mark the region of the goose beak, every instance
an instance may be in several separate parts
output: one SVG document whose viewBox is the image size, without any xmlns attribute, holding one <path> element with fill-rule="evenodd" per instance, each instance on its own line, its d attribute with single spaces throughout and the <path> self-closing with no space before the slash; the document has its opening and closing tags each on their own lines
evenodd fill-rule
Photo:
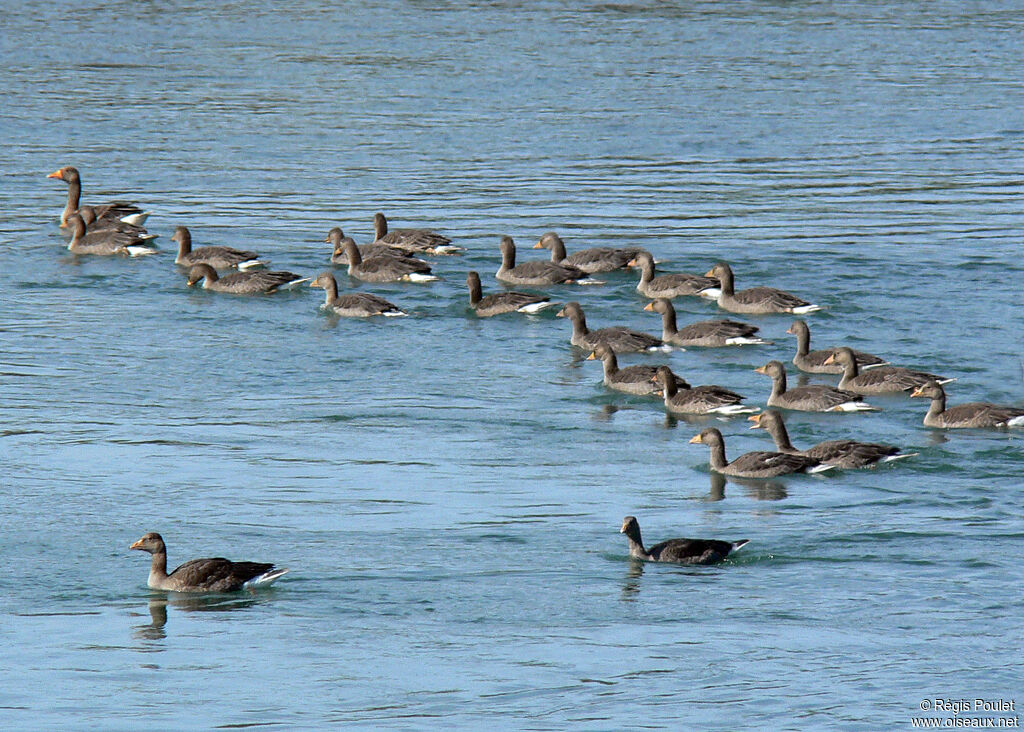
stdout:
<svg viewBox="0 0 1024 732">
<path fill-rule="evenodd" d="M 824 362 L 824 365 L 828 365 L 836 363 L 835 362 L 835 353 L 831 353 Z"/>
<path fill-rule="evenodd" d="M 705 273 L 704 276 L 707 277 L 714 277 L 715 275 L 715 270 L 713 267 L 712 269 Z"/>
<path fill-rule="evenodd" d="M 61 170 L 57 170 L 47 176 L 47 178 L 51 178 L 62 179 L 62 175 Z"/>
<path fill-rule="evenodd" d="M 536 249 L 540 249 L 544 248 L 542 243 L 543 242 L 539 241 L 531 248 Z"/>
<path fill-rule="evenodd" d="M 144 547 L 142 545 L 144 540 L 140 539 L 130 545 L 129 550 L 140 550 Z"/>
<path fill-rule="evenodd" d="M 922 392 L 923 386 L 915 387 L 910 396 L 913 397 L 923 397 L 924 395 Z"/>
<path fill-rule="evenodd" d="M 653 311 L 654 307 L 653 309 L 654 302 L 653 301 L 649 303 L 642 309 L 645 311 Z"/>
<path fill-rule="evenodd" d="M 585 360 L 595 360 L 597 359 L 596 352 L 591 352 L 587 357 Z"/>
<path fill-rule="evenodd" d="M 698 444 L 703 442 L 703 441 L 700 434 L 698 434 L 691 438 L 689 441 L 690 444 Z"/>
<path fill-rule="evenodd" d="M 330 242 L 330 236 L 328 236 L 323 240 L 325 243 Z"/>
<path fill-rule="evenodd" d="M 629 262 L 628 261 L 626 266 L 629 267 L 633 267 L 638 266 L 638 262 L 637 258 L 633 258 Z"/>
<path fill-rule="evenodd" d="M 785 331 L 788 334 L 795 334 L 795 331 L 794 331 L 792 326 Z"/>
<path fill-rule="evenodd" d="M 754 369 L 755 373 L 766 374 L 767 372 L 767 365 L 763 366 Z"/>
<path fill-rule="evenodd" d="M 762 414 L 757 414 L 752 416 L 748 417 L 748 421 L 755 423 L 748 429 L 757 429 L 761 428 L 761 420 Z"/>
</svg>

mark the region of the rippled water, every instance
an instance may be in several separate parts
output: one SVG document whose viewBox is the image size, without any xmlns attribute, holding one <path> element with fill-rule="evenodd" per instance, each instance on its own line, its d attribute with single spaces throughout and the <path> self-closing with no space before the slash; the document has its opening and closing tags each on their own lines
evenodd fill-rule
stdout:
<svg viewBox="0 0 1024 732">
<path fill-rule="evenodd" d="M 869 415 L 787 415 L 797 446 L 848 435 L 900 445 L 920 456 L 879 470 L 751 483 L 715 483 L 703 447 L 687 441 L 703 425 L 667 420 L 658 402 L 605 391 L 598 366 L 568 346 L 569 324 L 550 315 L 478 321 L 466 313 L 465 271 L 476 268 L 493 292 L 499 236 L 515 236 L 523 259 L 542 231 L 559 230 L 569 246 L 645 245 L 671 270 L 702 272 L 720 258 L 733 263 L 739 287 L 772 283 L 826 306 L 810 318 L 814 347 L 843 342 L 954 378 L 949 400 L 1024 404 L 1022 17 L 1012 4 L 634 3 L 630 4 L 370 2 L 355 6 L 106 2 L 85 10 L 22 1 L 4 13 L 0 165 L 0 449 L 3 459 L 0 719 L 9 728 L 335 727 L 709 728 L 903 728 L 925 697 L 1012 698 L 1021 688 L 1022 433 L 924 429 L 920 400 L 875 398 L 885 411 Z M 436 262 L 437 284 L 363 286 L 411 309 L 414 317 L 359 323 L 318 314 L 319 290 L 248 299 L 188 291 L 172 263 L 173 227 L 188 224 L 196 241 L 254 248 L 280 268 L 313 275 L 329 266 L 325 232 L 336 224 L 364 243 L 379 209 L 396 225 L 434 225 L 468 250 Z M 137 260 L 68 257 L 55 225 L 66 191 L 44 175 L 67 163 L 82 170 L 86 201 L 129 196 L 150 208 L 161 255 Z M 201 555 L 273 561 L 293 571 L 270 591 L 238 597 L 172 598 L 146 589 L 147 558 L 126 547 L 149 529 L 164 533 L 172 564 Z M 695 383 L 724 383 L 763 405 L 769 383 L 752 368 L 794 352 L 786 317 L 756 319 L 774 346 L 653 355 Z M 752 540 L 731 562 L 710 569 L 631 564 L 618 528 L 624 515 L 637 514 L 649 543 L 680 535 Z M 630 273 L 612 273 L 604 286 L 551 289 L 556 300 L 580 299 L 593 327 L 618 323 L 657 332 Z M 740 420 L 720 424 L 731 456 L 770 444 Z M 676 301 L 682 323 L 716 314 L 709 302 Z"/>
</svg>

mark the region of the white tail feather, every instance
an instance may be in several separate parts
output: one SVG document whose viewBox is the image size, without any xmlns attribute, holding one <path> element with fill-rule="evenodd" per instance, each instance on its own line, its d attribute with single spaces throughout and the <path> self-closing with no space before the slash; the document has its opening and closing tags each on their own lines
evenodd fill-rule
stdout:
<svg viewBox="0 0 1024 732">
<path fill-rule="evenodd" d="M 606 281 L 590 279 L 582 279 L 580 280 L 575 280 L 571 282 L 572 284 L 583 285 L 602 285 L 606 284 Z"/>
<path fill-rule="evenodd" d="M 761 345 L 772 344 L 772 342 L 760 338 L 752 337 L 734 337 L 726 339 L 727 345 Z"/>
<path fill-rule="evenodd" d="M 243 586 L 245 588 L 255 588 L 268 586 L 285 574 L 289 572 L 289 568 L 279 568 L 270 570 L 246 582 Z"/>
<path fill-rule="evenodd" d="M 302 278 L 295 280 L 290 281 L 284 284 L 279 286 L 278 289 L 292 289 L 304 283 L 309 282 L 311 278 Z"/>
<path fill-rule="evenodd" d="M 452 245 L 443 245 L 432 248 L 431 253 L 437 255 L 453 255 L 458 253 L 464 251 L 463 247 Z"/>
<path fill-rule="evenodd" d="M 809 469 L 808 469 L 807 473 L 813 474 L 825 472 L 836 468 L 836 465 L 826 464 L 820 464 Z"/>
<path fill-rule="evenodd" d="M 243 261 L 237 264 L 237 270 L 242 271 L 259 267 L 267 266 L 269 262 L 257 259 Z"/>
<path fill-rule="evenodd" d="M 881 411 L 881 408 L 862 402 L 849 401 L 832 407 L 824 411 L 858 412 L 863 411 Z"/>
<path fill-rule="evenodd" d="M 534 314 L 557 304 L 550 301 L 540 301 L 542 302 L 531 303 L 523 306 L 517 309 L 520 312 L 530 314 Z"/>
<path fill-rule="evenodd" d="M 148 218 L 151 213 L 147 211 L 139 213 L 127 215 L 121 218 L 120 221 L 129 224 L 137 226 L 142 226 Z"/>
<path fill-rule="evenodd" d="M 724 405 L 726 406 L 717 407 L 709 410 L 709 413 L 728 415 L 751 414 L 756 413 L 760 411 L 760 407 L 749 406 L 745 405 Z"/>
<path fill-rule="evenodd" d="M 887 456 L 883 458 L 880 462 L 891 462 L 916 456 L 920 454 L 915 452 L 913 453 L 903 453 Z"/>
<path fill-rule="evenodd" d="M 156 249 L 150 247 L 140 246 L 127 246 L 125 249 L 130 257 L 144 256 L 158 253 Z"/>
<path fill-rule="evenodd" d="M 670 353 L 674 351 L 684 352 L 686 349 L 680 347 L 667 344 L 661 344 L 663 345 L 649 347 L 644 351 L 653 353 L 657 352 L 666 353 Z"/>
<path fill-rule="evenodd" d="M 386 311 L 382 313 L 385 317 L 397 317 L 408 316 L 407 312 L 400 310 L 396 311 Z"/>
<path fill-rule="evenodd" d="M 1012 427 L 1024 426 L 1024 415 L 1014 417 L 1007 421 L 1007 426 Z"/>
<path fill-rule="evenodd" d="M 701 291 L 698 293 L 700 297 L 716 300 L 721 296 L 721 292 L 720 288 L 713 288 L 713 287 Z"/>
<path fill-rule="evenodd" d="M 424 274 L 416 272 L 407 274 L 406 279 L 411 282 L 429 282 L 438 280 L 440 278 L 431 274 Z"/>
<path fill-rule="evenodd" d="M 813 305 L 810 305 L 794 307 L 791 312 L 795 314 L 804 314 L 814 312 L 821 310 L 820 306 L 811 304 Z"/>
</svg>

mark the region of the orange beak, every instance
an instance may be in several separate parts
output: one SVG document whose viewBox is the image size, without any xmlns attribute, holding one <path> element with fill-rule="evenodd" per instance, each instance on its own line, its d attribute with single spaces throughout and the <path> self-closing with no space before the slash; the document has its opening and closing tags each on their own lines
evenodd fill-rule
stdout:
<svg viewBox="0 0 1024 732">
<path fill-rule="evenodd" d="M 585 360 L 595 360 L 597 359 L 596 352 L 591 352 L 587 357 Z"/>
<path fill-rule="evenodd" d="M 130 550 L 141 549 L 142 549 L 142 539 L 140 539 L 129 546 Z"/>
<path fill-rule="evenodd" d="M 690 444 L 702 443 L 703 442 L 700 434 L 698 434 L 691 438 L 689 441 Z"/>
<path fill-rule="evenodd" d="M 765 374 L 767 373 L 766 369 L 767 365 L 763 366 L 754 369 L 755 373 Z"/>
<path fill-rule="evenodd" d="M 705 273 L 704 276 L 707 277 L 711 277 L 715 276 L 715 271 L 713 267 L 712 269 Z"/>
<path fill-rule="evenodd" d="M 540 249 L 544 248 L 542 243 L 539 241 L 531 248 L 536 249 Z"/>
<path fill-rule="evenodd" d="M 912 397 L 920 397 L 924 396 L 922 392 L 923 387 L 919 386 L 920 387 L 916 387 L 910 395 Z"/>
<path fill-rule="evenodd" d="M 795 334 L 794 329 L 793 331 L 792 325 L 791 327 L 787 329 L 786 333 L 789 334 Z"/>
<path fill-rule="evenodd" d="M 653 301 L 649 303 L 642 309 L 645 311 L 653 311 L 653 307 L 654 303 Z"/>
<path fill-rule="evenodd" d="M 61 170 L 58 170 L 48 175 L 47 174 L 47 178 L 52 178 L 63 179 Z"/>
<path fill-rule="evenodd" d="M 835 354 L 833 353 L 834 354 L 830 354 L 824 362 L 824 365 L 829 365 L 835 363 Z"/>
<path fill-rule="evenodd" d="M 627 267 L 634 267 L 638 265 L 638 261 L 635 257 L 634 259 L 632 259 L 627 263 Z"/>
<path fill-rule="evenodd" d="M 762 414 L 758 414 L 748 417 L 748 421 L 755 423 L 748 429 L 757 429 L 761 427 L 760 421 L 761 421 Z"/>
</svg>

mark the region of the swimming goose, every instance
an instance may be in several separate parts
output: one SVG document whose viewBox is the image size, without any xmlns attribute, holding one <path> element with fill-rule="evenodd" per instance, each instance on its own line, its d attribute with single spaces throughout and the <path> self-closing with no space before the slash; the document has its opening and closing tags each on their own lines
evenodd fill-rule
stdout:
<svg viewBox="0 0 1024 732">
<path fill-rule="evenodd" d="M 726 459 L 724 440 L 720 431 L 715 428 L 706 428 L 688 442 L 708 445 L 710 449 L 710 468 L 716 472 L 726 475 L 750 478 L 768 478 L 800 472 L 817 473 L 832 469 L 833 465 L 823 465 L 816 459 L 802 455 L 763 451 L 748 452 L 731 462 Z"/>
<path fill-rule="evenodd" d="M 687 564 L 711 564 L 723 561 L 729 553 L 738 549 L 750 542 L 746 539 L 733 542 L 711 539 L 696 539 L 682 538 L 672 539 L 658 543 L 648 550 L 644 549 L 637 519 L 631 515 L 624 518 L 620 533 L 627 534 L 630 556 L 636 559 L 657 562 L 669 562 Z"/>
<path fill-rule="evenodd" d="M 659 298 L 645 305 L 644 310 L 662 314 L 663 328 L 662 341 L 680 346 L 719 347 L 750 344 L 771 344 L 755 335 L 760 328 L 747 324 L 730 320 L 709 320 L 696 322 L 686 326 L 682 330 L 677 329 L 676 312 L 670 300 L 663 298 Z"/>
<path fill-rule="evenodd" d="M 536 249 L 545 248 L 551 250 L 551 261 L 556 264 L 573 267 L 588 273 L 599 273 L 628 268 L 630 262 L 644 250 L 638 247 L 619 249 L 608 247 L 598 247 L 581 250 L 567 256 L 563 240 L 554 232 L 546 232 L 532 248 Z"/>
<path fill-rule="evenodd" d="M 178 242 L 179 247 L 175 263 L 182 266 L 193 266 L 197 264 L 207 264 L 217 269 L 234 269 L 243 270 L 267 265 L 266 261 L 260 259 L 255 252 L 237 249 L 225 246 L 206 246 L 193 249 L 191 235 L 189 229 L 184 226 L 177 226 L 171 240 Z"/>
<path fill-rule="evenodd" d="M 368 317 L 376 315 L 382 315 L 390 317 L 408 315 L 405 311 L 383 298 L 369 293 L 353 292 L 339 295 L 337 282 L 333 274 L 329 272 L 323 272 L 309 284 L 311 288 L 320 288 L 326 290 L 326 298 L 322 308 L 344 317 Z"/>
<path fill-rule="evenodd" d="M 721 283 L 721 292 L 717 300 L 719 307 L 731 312 L 755 314 L 784 313 L 802 314 L 820 310 L 819 306 L 810 303 L 785 291 L 769 287 L 756 287 L 738 291 L 734 290 L 734 277 L 730 265 L 721 261 L 704 275 L 717 277 Z"/>
<path fill-rule="evenodd" d="M 149 532 L 131 545 L 129 549 L 145 551 L 152 555 L 152 562 L 147 584 L 152 589 L 182 592 L 229 592 L 269 585 L 289 571 L 285 568 L 275 569 L 273 563 L 233 562 L 223 558 L 208 558 L 191 560 L 179 566 L 172 573 L 167 574 L 167 553 L 164 541 L 159 533 Z"/>
<path fill-rule="evenodd" d="M 720 283 L 718 279 L 707 276 L 702 276 L 686 273 L 663 274 L 655 277 L 655 264 L 653 256 L 648 252 L 642 251 L 628 264 L 641 267 L 641 277 L 636 289 L 642 294 L 650 298 L 664 298 L 669 299 L 681 296 L 700 296 L 714 299 L 720 295 Z"/>
<path fill-rule="evenodd" d="M 512 291 L 496 293 L 483 297 L 482 292 L 481 281 L 478 273 L 470 270 L 467 274 L 467 284 L 469 291 L 471 307 L 479 317 L 489 317 L 510 312 L 518 312 L 533 314 L 555 305 L 548 297 L 536 294 Z"/>
<path fill-rule="evenodd" d="M 324 241 L 332 244 L 332 252 L 331 263 L 339 265 L 349 265 L 345 246 L 347 241 L 354 241 L 344 235 L 343 230 L 339 227 L 332 227 Z M 372 243 L 358 247 L 361 256 L 364 260 L 383 254 L 393 256 L 403 257 L 407 255 L 407 250 L 386 244 Z"/>
<path fill-rule="evenodd" d="M 795 320 L 785 333 L 797 336 L 797 352 L 792 361 L 800 370 L 810 373 L 819 373 L 838 374 L 843 372 L 843 367 L 838 364 L 825 365 L 825 360 L 835 352 L 836 348 L 810 351 L 810 329 L 803 320 Z M 859 368 L 865 370 L 889 363 L 874 355 L 858 351 L 853 351 Z"/>
<path fill-rule="evenodd" d="M 659 371 L 659 367 L 655 365 L 634 365 L 619 369 L 616 353 L 612 347 L 600 342 L 586 360 L 595 360 L 600 359 L 603 363 L 603 383 L 609 388 L 628 393 L 640 395 L 647 395 L 659 393 L 659 388 L 655 383 L 655 379 Z M 689 389 L 689 384 L 675 375 L 665 366 L 670 374 L 669 378 L 672 383 L 672 388 Z"/>
<path fill-rule="evenodd" d="M 557 313 L 557 317 L 568 317 L 572 323 L 573 331 L 570 342 L 577 347 L 593 350 L 600 344 L 609 345 L 617 354 L 660 350 L 665 352 L 673 349 L 667 346 L 659 339 L 646 333 L 636 331 L 620 326 L 607 327 L 593 331 L 588 329 L 583 311 L 578 302 L 569 302 Z"/>
<path fill-rule="evenodd" d="M 668 366 L 659 366 L 656 371 L 654 379 L 658 385 L 659 392 L 663 395 L 665 407 L 670 413 L 690 415 L 701 414 L 726 415 L 748 414 L 759 411 L 759 407 L 752 407 L 742 404 L 743 396 L 726 388 L 716 385 L 706 385 L 691 387 L 684 379 L 673 373 Z"/>
<path fill-rule="evenodd" d="M 152 240 L 158 238 L 157 234 L 149 233 L 143 226 L 127 223 L 119 219 L 97 219 L 95 207 L 87 205 L 81 205 L 77 212 L 82 217 L 89 231 L 111 230 L 137 237 L 144 240 Z M 69 238 L 71 234 L 66 226 L 62 230 L 62 234 Z"/>
<path fill-rule="evenodd" d="M 589 277 L 587 273 L 573 267 L 562 266 L 549 261 L 535 260 L 525 262 L 517 266 L 515 262 L 516 256 L 516 251 L 514 243 L 511 237 L 506 236 L 501 238 L 500 247 L 502 258 L 502 264 L 495 276 L 499 281 L 511 284 L 524 285 L 574 284 Z"/>
<path fill-rule="evenodd" d="M 786 373 L 783 364 L 778 361 L 772 361 L 754 370 L 758 373 L 769 375 L 773 381 L 772 390 L 767 402 L 768 406 L 804 411 L 879 411 L 879 409 L 863 401 L 863 397 L 853 392 L 839 389 L 826 385 L 813 384 L 799 387 L 787 391 Z"/>
<path fill-rule="evenodd" d="M 930 407 L 922 422 L 925 426 L 939 428 L 991 428 L 1024 427 L 1024 408 L 999 405 L 985 402 L 972 402 L 946 408 L 946 396 L 941 384 L 931 381 L 913 391 L 910 397 L 931 399 Z"/>
<path fill-rule="evenodd" d="M 370 282 L 392 282 L 396 281 L 423 282 L 435 281 L 440 279 L 431 273 L 431 265 L 422 260 L 410 257 L 398 257 L 387 255 L 376 255 L 364 261 L 357 246 L 351 238 L 344 238 L 342 242 L 348 261 L 348 274 L 357 279 Z"/>
<path fill-rule="evenodd" d="M 85 222 L 79 214 L 75 213 L 69 217 L 68 224 L 72 233 L 72 238 L 66 249 L 76 254 L 108 256 L 112 255 L 139 256 L 155 254 L 156 250 L 146 245 L 147 240 L 112 229 L 104 229 L 87 233 Z"/>
<path fill-rule="evenodd" d="M 256 270 L 235 272 L 220 278 L 214 268 L 207 264 L 198 264 L 191 267 L 186 284 L 190 287 L 202 280 L 204 289 L 235 294 L 249 294 L 272 293 L 280 289 L 290 289 L 309 280 L 288 271 L 276 271 Z"/>
<path fill-rule="evenodd" d="M 449 238 L 430 230 L 422 229 L 397 229 L 389 231 L 387 220 L 383 213 L 377 212 L 374 217 L 375 237 L 374 244 L 390 245 L 398 248 L 409 254 L 417 253 L 436 254 L 453 254 L 462 251 L 461 247 L 452 245 Z"/>
<path fill-rule="evenodd" d="M 930 381 L 935 381 L 942 385 L 954 380 L 927 373 L 894 366 L 882 365 L 860 373 L 852 350 L 846 347 L 841 347 L 836 349 L 834 354 L 828 357 L 824 363 L 826 365 L 839 364 L 845 370 L 838 386 L 843 389 L 865 395 L 890 394 L 912 391 Z"/>
<path fill-rule="evenodd" d="M 92 206 L 96 220 L 108 219 L 119 220 L 130 224 L 142 226 L 149 214 L 131 202 L 116 201 Z M 68 184 L 68 201 L 61 215 L 61 227 L 66 226 L 71 215 L 77 213 L 80 207 L 81 181 L 79 171 L 72 166 L 65 166 L 50 174 L 46 177 L 62 180 Z"/>
<path fill-rule="evenodd" d="M 865 443 L 846 439 L 840 440 L 825 441 L 805 450 L 798 450 L 792 445 L 781 414 L 773 410 L 768 410 L 747 419 L 755 424 L 749 429 L 765 429 L 772 437 L 779 452 L 809 456 L 825 464 L 830 464 L 842 469 L 873 467 L 881 462 L 889 462 L 914 456 L 918 453 L 901 453 L 899 447 L 876 443 Z"/>
</svg>

